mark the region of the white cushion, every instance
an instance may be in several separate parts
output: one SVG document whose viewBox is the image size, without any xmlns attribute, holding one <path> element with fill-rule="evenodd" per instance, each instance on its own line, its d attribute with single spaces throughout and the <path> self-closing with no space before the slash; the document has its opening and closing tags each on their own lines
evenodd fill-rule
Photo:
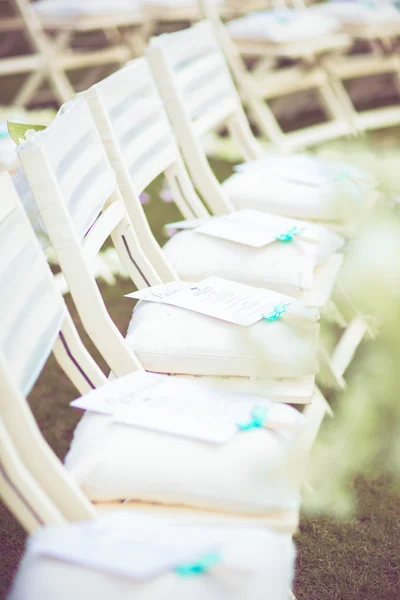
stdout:
<svg viewBox="0 0 400 600">
<path fill-rule="evenodd" d="M 287 600 L 294 573 L 294 549 L 290 536 L 259 528 L 234 525 L 228 527 L 204 526 L 200 529 L 219 543 L 218 547 L 223 559 L 220 567 L 228 568 L 226 581 L 217 572 L 183 577 L 171 570 L 140 582 L 133 579 L 49 557 L 36 553 L 35 546 L 43 535 L 49 535 L 49 528 L 41 529 L 29 540 L 26 553 L 21 564 L 8 600 L 129 600 L 206 600 L 263 600 L 267 598 L 274 600 Z M 58 548 L 58 540 L 67 526 L 53 528 L 54 546 Z M 130 521 L 127 517 L 126 528 L 130 528 Z M 100 518 L 96 521 L 101 525 L 104 518 Z M 178 522 L 177 527 L 185 527 Z M 187 530 L 192 532 L 193 525 Z"/>
<path fill-rule="evenodd" d="M 326 2 L 322 4 L 311 8 L 311 11 L 316 14 L 324 14 L 328 16 L 333 17 L 343 24 L 348 25 L 354 24 L 361 25 L 375 25 L 386 22 L 400 21 L 400 13 L 392 3 L 380 0 L 375 2 L 368 1 L 346 0 L 335 0 Z"/>
<path fill-rule="evenodd" d="M 344 239 L 322 227 L 314 226 L 318 231 L 321 242 L 319 246 L 295 240 L 289 243 L 275 242 L 263 248 L 255 248 L 201 234 L 193 230 L 178 232 L 164 247 L 164 252 L 181 279 L 188 281 L 198 281 L 212 275 L 253 286 L 271 289 L 298 298 L 304 290 L 312 289 L 314 268 L 344 245 Z"/>
<path fill-rule="evenodd" d="M 289 157 L 270 157 L 239 166 L 239 171 L 227 179 L 222 186 L 237 209 L 250 208 L 296 218 L 313 221 L 344 223 L 355 218 L 356 214 L 369 209 L 376 196 L 377 182 L 372 176 L 351 165 L 315 158 L 306 158 L 300 155 Z M 303 174 L 301 181 L 297 181 L 299 172 Z M 284 168 L 288 175 L 292 175 L 293 179 L 285 177 Z M 309 184 L 307 177 L 307 169 L 309 169 Z M 310 183 L 321 180 L 321 183 Z"/>
<path fill-rule="evenodd" d="M 177 307 L 150 302 L 139 302 L 135 309 L 130 323 L 126 340 L 128 345 L 146 370 L 163 373 L 174 373 L 198 375 L 276 378 L 284 377 L 295 378 L 314 374 L 318 371 L 317 353 L 319 330 L 319 323 L 307 323 L 290 320 L 280 319 L 274 322 L 260 321 L 249 327 L 243 327 Z"/>
<path fill-rule="evenodd" d="M 155 7 L 159 6 L 163 8 L 184 8 L 188 6 L 191 7 L 198 7 L 198 0 L 142 0 L 143 5 Z M 218 4 L 224 3 L 224 0 L 213 0 Z"/>
<path fill-rule="evenodd" d="M 338 29 L 338 22 L 331 16 L 322 13 L 285 9 L 253 13 L 241 18 L 230 21 L 227 25 L 229 32 L 234 39 L 243 40 L 266 40 L 275 43 L 282 43 L 306 40 L 312 38 L 324 36 L 334 32 Z"/>
<path fill-rule="evenodd" d="M 216 510 L 227 513 L 240 513 L 258 516 L 296 510 L 299 506 L 299 486 L 301 482 L 301 458 L 295 451 L 294 443 L 300 434 L 282 430 L 273 431 L 266 429 L 239 432 L 225 444 L 210 443 L 120 424 L 111 421 L 110 417 L 87 412 L 76 428 L 70 450 L 66 458 L 66 467 L 91 500 L 98 502 L 107 502 L 126 499 L 144 502 L 152 502 L 205 510 Z M 302 417 L 294 408 L 280 404 L 279 409 L 289 413 L 288 418 L 296 422 Z"/>
<path fill-rule="evenodd" d="M 95 16 L 119 13 L 129 14 L 140 10 L 141 6 L 140 0 L 115 0 L 111 3 L 107 0 L 40 0 L 32 5 L 41 16 L 57 18 L 58 17 L 63 18 L 83 16 Z"/>
</svg>

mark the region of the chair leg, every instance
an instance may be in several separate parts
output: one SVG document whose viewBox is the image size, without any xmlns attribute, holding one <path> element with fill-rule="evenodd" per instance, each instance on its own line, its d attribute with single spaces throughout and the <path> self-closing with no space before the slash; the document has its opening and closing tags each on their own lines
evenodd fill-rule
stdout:
<svg viewBox="0 0 400 600">
<path fill-rule="evenodd" d="M 319 372 L 317 376 L 317 380 L 320 385 L 325 388 L 332 389 L 343 390 L 346 385 L 343 375 L 333 363 L 333 360 L 322 341 L 320 339 L 318 355 L 319 367 Z"/>
</svg>

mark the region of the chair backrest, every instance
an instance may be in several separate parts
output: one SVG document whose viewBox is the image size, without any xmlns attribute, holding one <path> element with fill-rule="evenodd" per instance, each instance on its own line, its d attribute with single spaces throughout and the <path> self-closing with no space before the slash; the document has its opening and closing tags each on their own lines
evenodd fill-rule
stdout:
<svg viewBox="0 0 400 600">
<path fill-rule="evenodd" d="M 222 214 L 233 209 L 228 199 L 224 194 L 209 166 L 200 140 L 203 135 L 218 127 L 225 126 L 238 145 L 245 159 L 261 158 L 264 152 L 253 135 L 243 110 L 223 54 L 216 40 L 211 23 L 202 22 L 190 28 L 171 34 L 165 34 L 152 39 L 147 54 L 156 82 L 166 107 L 185 160 L 197 188 L 215 213 Z"/>
<path fill-rule="evenodd" d="M 140 243 L 164 282 L 177 278 L 172 268 L 167 262 L 149 227 L 140 199 L 141 192 L 160 174 L 164 174 L 171 188 L 174 201 L 184 218 L 207 216 L 208 212 L 195 192 L 182 161 L 176 141 L 156 86 L 145 57 L 133 61 L 123 68 L 89 89 L 84 94 L 107 152 L 108 157 L 115 170 L 120 191 L 131 220 L 135 226 Z"/>
<path fill-rule="evenodd" d="M 0 176 L 1 201 L 0 212 L 0 350 L 5 356 L 11 372 L 23 394 L 29 393 L 49 356 L 62 326 L 66 311 L 64 302 L 55 287 L 52 275 L 36 239 L 24 214 L 17 202 L 16 192 L 8 175 L 4 174 Z"/>
<path fill-rule="evenodd" d="M 120 376 L 141 368 L 139 363 L 127 347 L 123 338 L 108 313 L 96 282 L 91 271 L 91 262 L 110 235 L 125 269 L 138 288 L 161 283 L 160 278 L 144 255 L 119 193 L 114 174 L 85 99 L 80 98 L 67 105 L 46 130 L 28 135 L 28 140 L 19 147 L 18 154 L 44 224 L 84 326 L 86 330 L 115 375 Z"/>
<path fill-rule="evenodd" d="M 251 116 L 254 120 L 261 133 L 267 139 L 285 151 L 287 144 L 285 135 L 273 112 L 264 100 L 258 83 L 246 66 L 237 46 L 231 37 L 229 32 L 221 18 L 218 7 L 213 0 L 199 0 L 201 7 L 203 17 L 209 21 L 213 26 L 215 36 L 225 57 L 241 98 L 245 106 L 250 110 Z"/>
<path fill-rule="evenodd" d="M 68 314 L 62 297 L 57 290 L 52 274 L 8 175 L 3 173 L 0 177 L 0 290 L 0 404 L 1 422 L 14 446 L 15 453 L 5 441 L 1 449 L 3 470 L 1 478 L 7 498 L 17 495 L 16 489 L 20 489 L 22 496 L 29 500 L 29 489 L 40 498 L 40 492 L 30 480 L 25 482 L 25 475 L 18 465 L 17 458 L 22 462 L 24 468 L 43 490 L 51 502 L 61 494 L 63 514 L 68 518 L 75 519 L 90 516 L 93 509 L 82 493 L 68 478 L 61 464 L 44 440 L 26 401 L 26 396 L 36 381 L 51 351 L 59 342 L 64 354 L 59 362 L 67 366 L 66 371 L 82 393 L 105 383 L 106 379 L 80 342 L 76 343 L 77 333 Z M 16 506 L 26 526 L 34 526 L 35 515 L 29 516 L 29 510 L 20 497 Z M 51 509 L 44 500 L 44 511 L 49 510 L 51 516 Z M 15 473 L 15 479 L 9 474 L 10 470 Z M 78 375 L 77 380 L 73 377 L 75 370 Z M 14 488 L 9 482 L 16 480 Z"/>
</svg>

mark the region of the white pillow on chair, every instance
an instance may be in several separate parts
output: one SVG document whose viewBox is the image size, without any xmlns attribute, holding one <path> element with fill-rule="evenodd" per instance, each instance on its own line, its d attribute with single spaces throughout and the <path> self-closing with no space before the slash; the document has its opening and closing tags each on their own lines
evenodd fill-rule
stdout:
<svg viewBox="0 0 400 600">
<path fill-rule="evenodd" d="M 271 289 L 290 296 L 299 297 L 303 291 L 312 288 L 314 270 L 317 265 L 323 262 L 343 247 L 344 241 L 340 236 L 314 225 L 321 242 L 319 246 L 295 240 L 289 243 L 275 242 L 263 248 L 256 248 L 216 238 L 191 230 L 178 233 L 164 246 L 164 252 L 181 279 L 187 281 L 199 281 L 212 275 L 253 286 Z"/>
<path fill-rule="evenodd" d="M 329 183 L 322 185 L 310 185 L 300 184 L 277 175 L 271 170 L 266 169 L 253 172 L 244 171 L 234 174 L 223 183 L 223 187 L 232 202 L 237 209 L 249 208 L 295 218 L 325 223 L 345 223 L 354 219 L 355 215 L 362 213 L 370 209 L 376 200 L 377 194 L 376 189 L 367 183 L 354 183 L 346 180 Z"/>
<path fill-rule="evenodd" d="M 299 322 L 282 319 L 272 322 L 260 321 L 249 327 L 244 327 L 173 306 L 151 302 L 139 302 L 133 313 L 126 339 L 128 345 L 146 370 L 162 373 L 173 373 L 195 375 L 277 378 L 296 378 L 315 374 L 318 369 L 317 355 L 318 351 L 319 326 L 317 322 Z"/>
<path fill-rule="evenodd" d="M 86 523 L 40 529 L 30 540 L 8 600 L 121 600 L 125 599 L 146 600 L 224 600 L 263 600 L 267 597 L 276 600 L 287 600 L 294 573 L 294 550 L 290 535 L 273 532 L 264 527 L 258 528 L 241 525 L 195 527 L 190 524 L 186 530 L 188 536 L 197 531 L 214 545 L 217 541 L 218 552 L 221 556 L 220 574 L 217 570 L 184 577 L 172 568 L 144 580 L 139 580 L 109 572 L 104 568 L 86 567 L 73 561 L 69 562 L 42 554 L 36 550 L 43 536 L 47 536 L 46 545 L 51 549 L 60 547 L 60 540 L 68 528 L 85 526 Z M 166 522 L 170 529 L 163 528 L 163 521 L 152 520 L 145 523 L 158 530 L 164 541 L 170 539 L 178 529 L 181 536 L 183 525 L 176 521 Z M 124 515 L 124 531 L 135 530 L 128 515 Z M 110 522 L 110 536 L 105 543 L 109 544 L 115 530 Z M 101 517 L 94 521 L 102 526 L 105 517 Z M 118 538 L 114 543 L 118 549 Z"/>
<path fill-rule="evenodd" d="M 300 501 L 299 488 L 304 471 L 302 462 L 304 458 L 295 443 L 302 431 L 255 429 L 248 431 L 240 431 L 226 443 L 218 444 L 140 428 L 112 422 L 111 417 L 86 412 L 76 429 L 70 450 L 65 460 L 67 469 L 93 502 L 107 502 L 128 500 L 245 515 L 260 517 L 298 510 Z M 304 419 L 296 410 L 286 405 L 278 405 L 275 409 L 285 412 L 290 422 L 298 423 L 302 429 Z"/>
<path fill-rule="evenodd" d="M 338 27 L 338 22 L 331 16 L 322 13 L 284 9 L 280 10 L 270 10 L 254 13 L 241 18 L 235 19 L 227 23 L 228 30 L 233 39 L 244 40 L 262 40 L 274 43 L 283 43 L 299 41 L 320 37 L 331 34 L 337 31 Z"/>
</svg>

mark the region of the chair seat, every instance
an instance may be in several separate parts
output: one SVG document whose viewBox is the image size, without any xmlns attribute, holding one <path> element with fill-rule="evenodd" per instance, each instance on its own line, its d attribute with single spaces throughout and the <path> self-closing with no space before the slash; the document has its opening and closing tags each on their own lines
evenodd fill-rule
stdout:
<svg viewBox="0 0 400 600">
<path fill-rule="evenodd" d="M 301 478 L 303 457 L 295 449 L 295 442 L 301 433 L 257 429 L 239 432 L 225 444 L 210 443 L 111 422 L 111 418 L 107 416 L 86 412 L 76 429 L 69 453 L 66 458 L 66 467 L 91 500 L 100 503 L 122 500 L 185 507 L 193 509 L 218 511 L 222 513 L 259 517 L 298 510 L 300 501 L 299 489 Z M 293 408 L 281 404 L 274 406 L 296 424 L 302 416 Z"/>
<path fill-rule="evenodd" d="M 374 25 L 390 24 L 394 21 L 400 22 L 400 13 L 394 4 L 387 2 L 370 2 L 346 0 L 336 0 L 332 2 L 328 1 L 318 6 L 310 7 L 309 12 L 315 15 L 322 14 L 335 19 L 343 25 Z"/>
<path fill-rule="evenodd" d="M 73 528 L 77 529 L 77 541 L 82 527 L 87 529 L 87 524 L 43 528 L 30 538 L 26 552 L 19 569 L 9 600 L 55 600 L 87 600 L 91 599 L 102 600 L 133 598 L 137 600 L 205 600 L 224 600 L 228 595 L 231 600 L 263 600 L 266 596 L 275 600 L 287 600 L 293 577 L 295 552 L 290 535 L 273 532 L 264 527 L 258 528 L 236 524 L 228 526 L 199 526 L 182 523 L 176 517 L 173 521 L 152 517 L 151 521 L 146 514 L 138 530 L 146 531 L 147 523 L 151 531 L 159 531 L 164 546 L 174 539 L 174 531 L 182 537 L 182 526 L 187 532 L 187 536 L 196 539 L 196 532 L 210 542 L 210 546 L 218 549 L 222 559 L 221 567 L 226 567 L 219 577 L 217 569 L 211 574 L 198 574 L 194 576 L 183 576 L 173 571 L 174 567 L 143 580 L 139 580 L 109 572 L 105 568 L 84 566 L 75 562 L 40 554 L 40 544 L 45 540 L 46 548 L 60 550 L 63 536 Z M 95 525 L 101 527 L 99 544 L 107 537 L 107 528 L 111 529 L 106 543 L 113 543 L 116 552 L 119 548 L 118 537 L 109 515 L 97 518 Z M 128 513 L 122 522 L 123 530 L 120 536 L 126 552 L 127 537 L 131 526 L 134 533 L 136 526 L 132 526 L 132 518 Z M 138 548 L 132 547 L 133 556 L 138 552 Z M 170 530 L 164 529 L 165 521 Z"/>
<path fill-rule="evenodd" d="M 39 16 L 56 18 L 81 17 L 87 16 L 112 15 L 119 12 L 128 16 L 133 12 L 138 12 L 142 9 L 140 0 L 115 0 L 111 3 L 107 0 L 37 0 L 33 5 Z"/>
<path fill-rule="evenodd" d="M 359 215 L 370 209 L 376 197 L 377 182 L 371 175 L 351 165 L 339 162 L 294 155 L 289 157 L 272 157 L 250 162 L 238 167 L 239 172 L 235 173 L 223 183 L 224 189 L 237 209 L 248 208 L 316 222 L 344 224 L 355 219 Z"/>
<path fill-rule="evenodd" d="M 182 280 L 191 281 L 198 281 L 213 275 L 248 285 L 270 289 L 298 298 L 303 291 L 312 289 L 315 267 L 342 247 L 344 242 L 343 238 L 316 225 L 320 234 L 321 244 L 317 245 L 296 241 L 284 243 L 278 241 L 263 248 L 255 248 L 201 234 L 193 230 L 183 231 L 175 235 L 163 248 L 168 259 Z"/>
<path fill-rule="evenodd" d="M 300 322 L 282 318 L 273 322 L 262 320 L 249 327 L 244 327 L 173 306 L 151 302 L 139 302 L 135 309 L 130 323 L 126 340 L 128 345 L 146 370 L 162 373 L 170 373 L 224 377 L 228 376 L 272 378 L 296 378 L 315 374 L 318 369 L 317 355 L 319 328 L 318 322 Z"/>
<path fill-rule="evenodd" d="M 231 21 L 227 25 L 228 31 L 234 40 L 262 40 L 274 43 L 282 43 L 295 42 L 312 39 L 316 37 L 322 37 L 334 33 L 338 30 L 338 23 L 335 18 L 328 15 L 288 9 L 257 12 Z"/>
</svg>

